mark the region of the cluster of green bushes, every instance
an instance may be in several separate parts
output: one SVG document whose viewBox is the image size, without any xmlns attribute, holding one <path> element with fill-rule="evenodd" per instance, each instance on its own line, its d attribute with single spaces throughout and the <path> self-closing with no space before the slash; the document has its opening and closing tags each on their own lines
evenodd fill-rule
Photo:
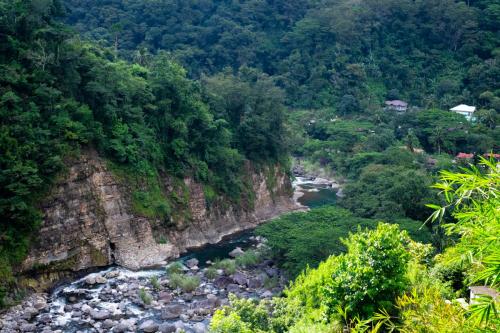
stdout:
<svg viewBox="0 0 500 333">
<path fill-rule="evenodd" d="M 441 190 L 445 199 L 443 206 L 431 205 L 435 211 L 430 218 L 447 232 L 447 236 L 455 238 L 456 242 L 442 253 L 435 256 L 432 246 L 413 241 L 405 231 L 401 231 L 396 225 L 380 223 L 375 229 L 367 229 L 352 233 L 344 241 L 345 253 L 330 256 L 313 269 L 308 268 L 300 274 L 285 292 L 285 296 L 263 301 L 231 299 L 231 305 L 217 311 L 211 323 L 211 332 L 338 332 L 342 331 L 365 332 L 397 331 L 404 332 L 496 332 L 500 327 L 500 318 L 498 314 L 499 299 L 486 295 L 480 295 L 465 308 L 453 298 L 463 297 L 463 289 L 457 287 L 457 281 L 465 285 L 485 285 L 498 292 L 500 288 L 498 273 L 500 266 L 500 219 L 498 214 L 500 174 L 495 162 L 482 160 L 478 168 L 464 169 L 461 173 L 442 172 L 439 183 L 434 186 Z M 446 219 L 448 211 L 455 220 L 451 222 Z M 443 274 L 458 269 L 462 274 Z"/>
<path fill-rule="evenodd" d="M 341 241 L 351 233 L 355 232 L 360 228 L 374 229 L 378 220 L 357 217 L 346 209 L 333 206 L 320 207 L 306 212 L 292 213 L 273 220 L 257 228 L 256 233 L 266 238 L 271 253 L 282 267 L 289 272 L 291 276 L 296 276 L 307 267 L 317 267 L 319 263 L 333 254 L 340 254 L 346 250 L 345 244 Z M 394 223 L 399 224 L 402 230 L 408 230 L 412 239 L 427 243 L 432 241 L 431 233 L 427 227 L 421 228 L 421 224 L 416 221 L 406 219 L 394 219 Z"/>
</svg>

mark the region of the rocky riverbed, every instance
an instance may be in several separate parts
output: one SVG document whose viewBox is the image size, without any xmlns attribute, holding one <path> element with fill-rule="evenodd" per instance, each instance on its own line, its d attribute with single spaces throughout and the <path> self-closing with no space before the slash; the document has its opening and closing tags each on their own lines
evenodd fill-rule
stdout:
<svg viewBox="0 0 500 333">
<path fill-rule="evenodd" d="M 240 263 L 235 270 L 218 268 L 224 265 L 207 262 L 201 263 L 194 257 L 174 264 L 183 271 L 176 274 L 184 279 L 199 281 L 199 285 L 193 290 L 184 290 L 180 287 L 172 288 L 173 274 L 169 274 L 165 267 L 157 269 L 134 272 L 118 267 L 113 267 L 101 272 L 88 275 L 69 285 L 58 288 L 51 294 L 36 294 L 29 297 L 21 304 L 12 308 L 5 314 L 0 317 L 0 332 L 71 332 L 188 332 L 199 333 L 206 332 L 214 310 L 228 303 L 228 295 L 232 293 L 241 297 L 262 299 L 271 297 L 281 292 L 287 282 L 272 260 L 260 256 L 258 262 L 246 266 Z M 247 251 L 252 251 L 252 254 L 261 253 L 264 246 L 261 239 L 252 236 L 253 244 Z M 234 257 L 244 255 L 244 250 L 237 248 L 230 253 Z M 226 264 L 235 265 L 238 259 L 232 261 L 226 260 Z"/>
</svg>

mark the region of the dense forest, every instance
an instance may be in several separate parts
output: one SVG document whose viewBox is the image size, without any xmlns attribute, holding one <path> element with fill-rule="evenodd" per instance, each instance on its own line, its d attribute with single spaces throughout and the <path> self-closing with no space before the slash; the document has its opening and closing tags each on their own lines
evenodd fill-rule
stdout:
<svg viewBox="0 0 500 333">
<path fill-rule="evenodd" d="M 495 158 L 482 158 L 500 150 L 500 4 L 495 0 L 201 0 L 0 0 L 0 300 L 15 283 L 13 268 L 23 260 L 41 222 L 40 201 L 75 158 L 87 150 L 96 150 L 114 172 L 127 178 L 137 213 L 169 225 L 177 199 L 166 196 L 158 177 L 165 174 L 179 178 L 190 176 L 202 183 L 206 198 L 218 196 L 244 207 L 252 206 L 251 186 L 243 171 L 248 163 L 257 168 L 276 163 L 288 171 L 291 158 L 308 173 L 325 172 L 341 183 L 343 195 L 338 198 L 338 205 L 280 217 L 258 228 L 256 233 L 265 237 L 272 257 L 293 281 L 280 297 L 260 301 L 232 298 L 231 304 L 217 311 L 210 326 L 213 333 L 288 332 L 497 332 L 499 326 L 498 299 L 485 297 L 465 309 L 453 299 L 466 297 L 470 285 L 485 285 L 499 291 L 499 176 Z M 448 109 L 462 103 L 478 107 L 471 121 Z M 405 113 L 384 108 L 385 99 L 409 102 Z"/>
<path fill-rule="evenodd" d="M 96 149 L 109 160 L 110 166 L 128 177 L 133 186 L 134 203 L 140 214 L 164 220 L 168 225 L 173 203 L 162 195 L 158 175 L 163 172 L 175 177 L 191 176 L 205 184 L 205 192 L 220 195 L 241 205 L 251 205 L 251 187 L 242 171 L 245 160 L 252 161 L 256 167 L 270 163 L 288 163 L 283 121 L 283 94 L 266 75 L 250 71 L 206 78 L 207 82 L 203 87 L 186 77 L 186 71 L 160 52 L 146 65 L 134 64 L 119 59 L 110 51 L 80 39 L 60 22 L 64 10 L 60 1 L 0 1 L 0 72 L 0 277 L 0 299 L 8 283 L 13 282 L 11 268 L 23 259 L 42 217 L 38 204 L 56 177 L 64 172 L 67 161 L 84 149 Z M 218 86 L 231 86 L 233 90 L 220 90 Z"/>
<path fill-rule="evenodd" d="M 360 102 L 358 107 L 347 108 L 352 112 L 373 111 L 387 97 L 404 99 L 416 106 L 448 108 L 462 102 L 474 103 L 486 108 L 499 107 L 498 84 L 500 69 L 498 48 L 500 11 L 497 1 L 485 0 L 457 1 L 370 0 L 360 1 L 341 0 L 271 1 L 184 1 L 180 0 L 128 1 L 119 0 L 93 1 L 67 0 L 68 13 L 67 22 L 73 25 L 84 36 L 116 49 L 119 54 L 131 60 L 143 63 L 152 54 L 164 49 L 185 66 L 193 77 L 218 72 L 228 67 L 235 71 L 244 66 L 256 68 L 276 78 L 277 82 L 287 93 L 287 104 L 297 107 L 340 107 L 339 103 L 353 98 Z"/>
</svg>

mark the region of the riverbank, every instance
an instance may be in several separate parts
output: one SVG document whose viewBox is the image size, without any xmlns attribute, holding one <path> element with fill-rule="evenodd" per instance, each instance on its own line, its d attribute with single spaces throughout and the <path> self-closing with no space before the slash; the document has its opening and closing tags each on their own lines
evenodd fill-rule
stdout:
<svg viewBox="0 0 500 333">
<path fill-rule="evenodd" d="M 263 239 L 251 236 L 249 240 L 250 247 L 244 251 L 238 247 L 225 254 L 235 258 L 211 262 L 201 262 L 195 258 L 185 258 L 165 268 L 135 272 L 119 267 L 113 267 L 98 273 L 92 273 L 66 286 L 56 289 L 52 295 L 44 294 L 33 294 L 21 304 L 10 309 L 0 320 L 0 330 L 5 333 L 22 332 L 63 333 L 90 332 L 179 332 L 198 333 L 207 332 L 210 320 L 214 310 L 229 303 L 229 293 L 240 297 L 261 299 L 280 294 L 287 282 L 282 273 L 275 265 L 273 261 L 265 256 L 265 245 Z"/>
<path fill-rule="evenodd" d="M 207 332 L 213 311 L 228 303 L 230 293 L 240 297 L 262 299 L 271 297 L 280 293 L 287 284 L 286 276 L 275 264 L 266 251 L 265 240 L 254 236 L 251 231 L 238 233 L 226 238 L 222 242 L 195 249 L 178 259 L 182 264 L 180 274 L 175 276 L 168 274 L 165 266 L 156 269 L 133 271 L 118 267 L 110 267 L 99 272 L 87 275 L 73 282 L 59 287 L 49 294 L 32 294 L 21 304 L 12 308 L 0 317 L 0 331 L 8 333 L 21 332 L 63 333 L 132 332 L 182 332 L 194 333 Z M 335 198 L 335 190 L 331 185 L 318 181 L 296 179 L 299 183 L 294 184 L 294 193 L 307 192 L 295 200 L 303 210 L 314 206 L 317 199 L 306 200 L 308 194 L 322 194 Z M 227 260 L 232 256 L 238 258 Z"/>
</svg>

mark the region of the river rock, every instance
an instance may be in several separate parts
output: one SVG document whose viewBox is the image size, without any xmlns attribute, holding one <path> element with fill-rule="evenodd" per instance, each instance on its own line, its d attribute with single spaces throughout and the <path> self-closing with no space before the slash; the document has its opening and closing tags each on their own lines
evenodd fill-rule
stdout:
<svg viewBox="0 0 500 333">
<path fill-rule="evenodd" d="M 107 330 L 113 327 L 114 325 L 114 324 L 113 320 L 109 319 L 105 319 L 107 320 L 104 320 L 101 326 L 101 328 L 102 328 Z"/>
<path fill-rule="evenodd" d="M 229 253 L 229 256 L 233 257 L 234 258 L 235 258 L 244 254 L 244 251 L 239 247 L 237 247 Z"/>
<path fill-rule="evenodd" d="M 231 276 L 232 280 L 235 282 L 239 285 L 244 286 L 248 284 L 248 280 L 245 275 L 239 272 L 237 272 Z"/>
<path fill-rule="evenodd" d="M 170 292 L 162 291 L 159 294 L 158 298 L 162 301 L 167 303 L 172 301 L 173 297 L 171 293 Z"/>
<path fill-rule="evenodd" d="M 169 305 L 162 309 L 161 315 L 161 319 L 164 320 L 169 320 L 177 318 L 182 314 L 185 308 L 183 305 L 177 304 L 172 304 L 174 305 Z"/>
<path fill-rule="evenodd" d="M 110 315 L 109 311 L 105 310 L 101 310 L 97 311 L 96 310 L 92 310 L 90 313 L 90 316 L 95 320 L 104 320 L 109 318 L 110 316 Z"/>
<path fill-rule="evenodd" d="M 220 304 L 220 300 L 217 296 L 212 294 L 208 294 L 207 296 L 207 300 L 212 304 L 213 304 L 213 307 L 219 306 Z"/>
<path fill-rule="evenodd" d="M 35 324 L 31 324 L 25 323 L 27 324 L 22 324 L 20 328 L 21 332 L 35 332 L 36 330 L 36 326 Z"/>
<path fill-rule="evenodd" d="M 196 266 L 198 266 L 199 262 L 199 260 L 195 258 L 190 258 L 192 259 L 187 260 L 185 263 L 186 266 L 191 269 Z"/>
<path fill-rule="evenodd" d="M 229 284 L 228 286 L 227 284 L 226 290 L 230 293 L 236 293 L 240 291 L 240 286 L 236 284 Z"/>
<path fill-rule="evenodd" d="M 107 273 L 106 272 L 105 277 L 108 279 L 116 278 L 117 277 L 121 274 L 120 273 L 119 271 L 111 271 Z"/>
<path fill-rule="evenodd" d="M 228 287 L 226 286 L 230 284 L 234 281 L 230 278 L 225 276 L 218 276 L 213 282 L 214 285 L 218 288 L 222 289 Z"/>
<path fill-rule="evenodd" d="M 127 321 L 122 321 L 114 327 L 113 328 L 113 332 L 116 333 L 123 333 L 128 331 L 131 330 L 131 326 L 129 322 Z"/>
<path fill-rule="evenodd" d="M 22 317 L 27 320 L 31 320 L 33 318 L 40 313 L 39 312 L 39 311 L 33 307 L 29 307 L 25 309 L 24 309 Z"/>
<path fill-rule="evenodd" d="M 274 295 L 273 294 L 271 291 L 267 290 L 261 294 L 260 297 L 263 298 L 270 298 Z"/>
<path fill-rule="evenodd" d="M 206 333 L 208 331 L 206 325 L 203 323 L 197 323 L 193 325 L 193 331 L 196 333 Z"/>
<path fill-rule="evenodd" d="M 158 330 L 159 325 L 157 324 L 152 320 L 146 320 L 146 321 L 141 324 L 140 323 L 139 330 L 141 330 L 147 333 L 157 332 Z"/>
<path fill-rule="evenodd" d="M 160 325 L 158 329 L 160 333 L 172 333 L 176 332 L 177 329 L 175 325 L 173 324 L 168 323 L 164 323 Z"/>
</svg>

